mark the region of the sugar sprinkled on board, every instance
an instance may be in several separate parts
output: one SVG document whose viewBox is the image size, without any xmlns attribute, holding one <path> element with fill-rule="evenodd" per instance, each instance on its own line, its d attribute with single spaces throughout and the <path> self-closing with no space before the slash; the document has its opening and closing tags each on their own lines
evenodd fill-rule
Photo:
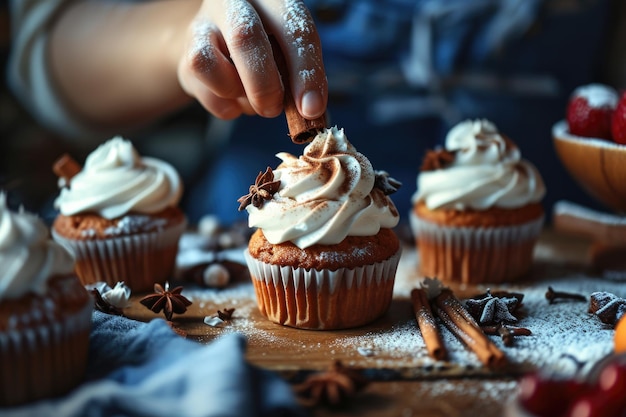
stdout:
<svg viewBox="0 0 626 417">
<path fill-rule="evenodd" d="M 488 336 L 506 355 L 513 364 L 520 365 L 522 369 L 538 369 L 567 376 L 578 372 L 581 363 L 589 367 L 612 351 L 614 331 L 588 312 L 589 302 L 561 301 L 550 304 L 545 297 L 546 288 L 551 285 L 555 290 L 579 293 L 587 296 L 596 291 L 607 291 L 622 297 L 626 294 L 623 282 L 605 280 L 600 277 L 564 269 L 557 269 L 539 280 L 521 285 L 500 285 L 497 289 L 524 293 L 523 305 L 517 325 L 532 330 L 531 336 L 517 336 L 513 345 L 507 348 L 498 336 Z M 459 377 L 473 373 L 489 375 L 474 354 L 438 321 L 443 341 L 449 352 L 449 361 L 437 361 L 428 356 L 424 343 L 408 303 L 406 315 L 387 326 L 363 332 L 336 333 L 327 347 L 332 356 L 341 353 L 349 366 L 365 366 L 375 369 L 393 369 L 399 365 L 410 368 L 429 369 L 429 376 L 433 377 L 451 375 L 451 367 Z M 252 283 L 239 281 L 219 290 L 193 289 L 185 294 L 202 308 L 237 307 L 237 315 L 218 331 L 223 332 L 239 332 L 247 336 L 251 343 L 258 343 L 262 345 L 279 345 L 292 349 L 296 355 L 306 355 L 307 350 L 319 349 L 314 343 L 293 341 L 282 332 L 272 332 L 272 326 L 258 326 L 259 314 Z M 410 290 L 418 285 L 420 280 L 416 272 L 416 252 L 414 248 L 405 248 L 400 261 L 394 291 L 396 306 L 409 299 Z M 233 258 L 242 259 L 242 249 L 230 251 Z M 206 315 L 216 313 L 208 310 Z"/>
</svg>

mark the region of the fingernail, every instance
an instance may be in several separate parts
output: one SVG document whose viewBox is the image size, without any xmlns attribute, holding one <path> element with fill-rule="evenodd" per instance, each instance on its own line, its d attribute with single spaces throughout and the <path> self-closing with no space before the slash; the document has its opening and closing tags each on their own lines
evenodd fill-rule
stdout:
<svg viewBox="0 0 626 417">
<path fill-rule="evenodd" d="M 262 108 L 261 113 L 260 113 L 262 116 L 270 118 L 275 117 L 281 113 L 283 109 L 282 105 L 279 106 Z"/>
<path fill-rule="evenodd" d="M 319 116 L 323 113 L 323 100 L 322 96 L 319 92 L 315 91 L 306 91 L 302 98 L 301 107 L 304 116 L 308 118 L 315 118 Z"/>
</svg>

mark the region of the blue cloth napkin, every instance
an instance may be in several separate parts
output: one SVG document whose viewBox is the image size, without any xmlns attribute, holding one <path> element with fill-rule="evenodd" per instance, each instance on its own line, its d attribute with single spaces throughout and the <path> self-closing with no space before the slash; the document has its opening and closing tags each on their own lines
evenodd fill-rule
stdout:
<svg viewBox="0 0 626 417">
<path fill-rule="evenodd" d="M 93 315 L 93 327 L 90 342 L 90 356 L 87 381 L 63 398 L 46 400 L 16 408 L 0 408 L 0 415 L 4 417 L 48 416 L 65 417 L 187 417 L 305 416 L 305 412 L 297 403 L 289 385 L 276 374 L 253 366 L 245 361 L 245 338 L 239 334 L 227 334 L 206 345 L 182 338 L 174 333 L 163 319 L 155 319 L 148 323 L 139 322 L 121 317 L 108 315 L 95 311 Z"/>
</svg>

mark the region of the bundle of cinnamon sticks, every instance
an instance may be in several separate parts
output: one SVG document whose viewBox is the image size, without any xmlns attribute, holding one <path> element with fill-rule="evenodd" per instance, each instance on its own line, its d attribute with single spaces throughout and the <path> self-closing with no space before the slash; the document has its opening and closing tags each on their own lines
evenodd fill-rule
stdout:
<svg viewBox="0 0 626 417">
<path fill-rule="evenodd" d="M 423 337 L 430 356 L 438 360 L 445 360 L 448 354 L 435 320 L 435 314 L 453 334 L 468 348 L 475 353 L 480 361 L 489 368 L 503 368 L 507 363 L 506 356 L 487 336 L 479 325 L 449 288 L 444 288 L 434 297 L 429 300 L 425 288 L 414 288 L 411 293 L 411 300 L 417 323 Z"/>
</svg>

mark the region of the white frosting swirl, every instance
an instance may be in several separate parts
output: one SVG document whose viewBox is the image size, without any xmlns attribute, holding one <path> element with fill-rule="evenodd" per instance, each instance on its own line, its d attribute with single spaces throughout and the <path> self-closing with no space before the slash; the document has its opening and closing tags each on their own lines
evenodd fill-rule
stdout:
<svg viewBox="0 0 626 417">
<path fill-rule="evenodd" d="M 500 135 L 495 125 L 487 120 L 467 120 L 453 127 L 446 137 L 445 149 L 454 153 L 454 161 L 442 169 L 420 172 L 417 181 L 417 191 L 413 197 L 413 202 L 424 201 L 428 209 L 487 209 L 491 207 L 510 208 L 517 208 L 530 203 L 539 202 L 545 194 L 545 185 L 537 169 L 529 162 L 521 158 L 520 151 L 514 143 Z"/>
<path fill-rule="evenodd" d="M 83 170 L 73 177 L 69 187 L 62 188 L 59 196 L 55 201 L 55 206 L 64 215 L 72 215 L 85 212 L 94 212 L 108 219 L 118 218 L 130 212 L 143 213 L 156 213 L 168 207 L 177 205 L 182 195 L 182 183 L 177 172 L 170 164 L 154 158 L 146 157 L 141 158 L 129 141 L 117 136 L 101 145 L 87 157 Z"/>
<path fill-rule="evenodd" d="M 59 244 L 49 238 L 48 229 L 44 223 L 34 215 L 22 211 L 18 213 L 10 211 L 6 204 L 6 196 L 1 192 L 0 197 L 0 272 L 0 300 L 18 298 L 30 292 L 45 294 L 47 281 L 50 277 L 72 273 L 74 269 L 74 260 L 69 252 Z"/>
<path fill-rule="evenodd" d="M 371 236 L 377 234 L 381 228 L 391 228 L 397 225 L 399 217 L 393 202 L 375 186 L 375 173 L 369 160 L 355 149 L 348 141 L 343 131 L 334 127 L 320 132 L 304 150 L 303 155 L 298 158 L 288 153 L 280 153 L 276 156 L 283 161 L 274 172 L 274 179 L 281 182 L 278 192 L 258 209 L 251 204 L 245 207 L 249 214 L 249 226 L 261 228 L 267 240 L 274 244 L 290 241 L 300 248 L 305 248 L 315 244 L 337 244 L 348 236 Z"/>
</svg>

